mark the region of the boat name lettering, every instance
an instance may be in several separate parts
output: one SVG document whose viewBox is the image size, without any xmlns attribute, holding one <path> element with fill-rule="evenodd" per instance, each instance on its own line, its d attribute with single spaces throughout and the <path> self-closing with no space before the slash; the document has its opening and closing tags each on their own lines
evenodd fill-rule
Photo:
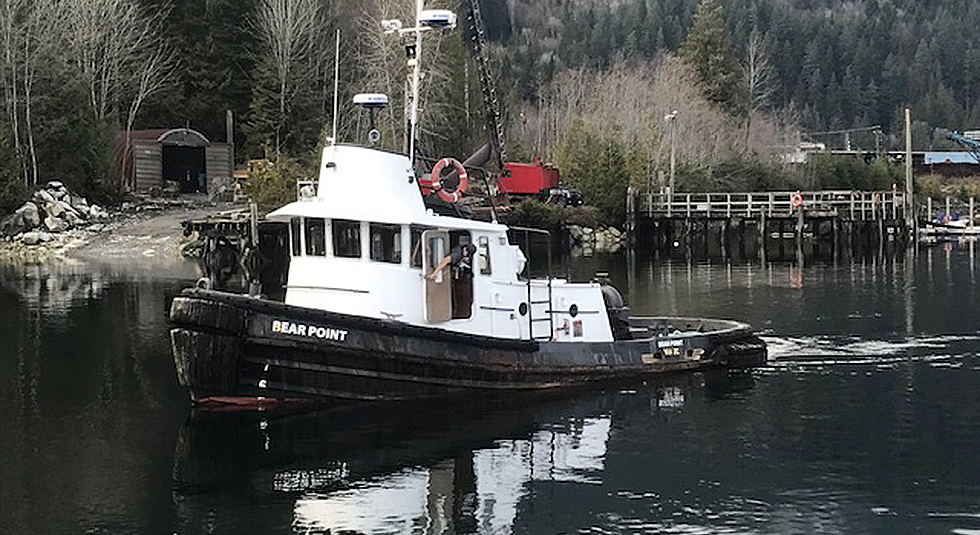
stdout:
<svg viewBox="0 0 980 535">
<path fill-rule="evenodd" d="M 287 334 L 343 342 L 345 342 L 348 334 L 347 330 L 326 327 L 315 325 L 302 324 L 283 320 L 272 320 L 271 329 L 273 333 Z"/>
<path fill-rule="evenodd" d="M 658 341 L 658 348 L 675 347 L 679 347 L 684 345 L 684 340 L 666 340 L 662 341 Z"/>
</svg>

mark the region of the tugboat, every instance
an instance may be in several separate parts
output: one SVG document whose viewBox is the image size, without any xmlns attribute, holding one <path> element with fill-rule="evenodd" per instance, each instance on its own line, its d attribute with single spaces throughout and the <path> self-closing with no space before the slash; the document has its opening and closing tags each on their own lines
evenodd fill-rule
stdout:
<svg viewBox="0 0 980 535">
<path fill-rule="evenodd" d="M 449 157 L 438 161 L 429 179 L 415 176 L 414 135 L 417 113 L 413 97 L 408 155 L 331 142 L 323 149 L 318 182 L 302 188 L 298 199 L 265 216 L 288 226 L 290 259 L 284 302 L 262 298 L 253 287 L 247 295 L 212 290 L 207 280 L 173 298 L 170 315 L 172 348 L 178 378 L 195 402 L 253 406 L 332 399 L 357 400 L 396 400 L 429 398 L 467 392 L 538 390 L 708 367 L 748 368 L 766 363 L 766 347 L 747 324 L 734 321 L 692 318 L 630 317 L 619 292 L 602 277 L 581 284 L 563 278 L 522 276 L 527 259 L 519 247 L 511 243 L 506 225 L 470 219 L 426 202 L 425 192 L 452 208 L 466 189 L 466 167 Z M 419 5 L 416 28 L 406 29 L 387 20 L 390 31 L 415 32 L 417 55 L 423 30 L 454 26 L 455 16 L 442 10 L 423 11 Z M 458 177 L 458 185 L 452 189 L 442 172 L 450 168 Z M 414 62 L 413 95 L 417 94 L 418 60 Z M 351 185 L 372 195 L 352 198 Z"/>
</svg>

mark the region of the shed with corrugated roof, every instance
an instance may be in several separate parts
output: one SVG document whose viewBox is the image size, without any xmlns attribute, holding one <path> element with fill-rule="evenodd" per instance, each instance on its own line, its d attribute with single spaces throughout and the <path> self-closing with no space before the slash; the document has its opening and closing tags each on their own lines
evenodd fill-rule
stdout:
<svg viewBox="0 0 980 535">
<path fill-rule="evenodd" d="M 232 183 L 233 169 L 233 152 L 231 143 L 209 141 L 203 134 L 189 128 L 157 129 L 135 130 L 120 133 L 117 139 L 117 179 L 121 188 L 135 192 L 147 192 L 154 188 L 175 189 L 182 193 L 208 193 L 213 195 L 225 189 Z"/>
</svg>

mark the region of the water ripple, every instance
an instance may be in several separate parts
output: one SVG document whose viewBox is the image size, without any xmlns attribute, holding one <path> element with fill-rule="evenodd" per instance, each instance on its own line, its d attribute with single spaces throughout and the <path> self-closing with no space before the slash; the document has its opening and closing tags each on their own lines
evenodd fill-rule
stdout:
<svg viewBox="0 0 980 535">
<path fill-rule="evenodd" d="M 892 340 L 883 339 L 873 340 L 844 336 L 762 337 L 768 345 L 772 369 L 807 369 L 811 371 L 830 366 L 871 366 L 879 370 L 895 369 L 900 363 L 921 362 L 935 368 L 957 369 L 963 367 L 964 360 L 977 356 L 975 349 L 980 339 L 980 335 L 958 335 L 919 336 Z"/>
</svg>

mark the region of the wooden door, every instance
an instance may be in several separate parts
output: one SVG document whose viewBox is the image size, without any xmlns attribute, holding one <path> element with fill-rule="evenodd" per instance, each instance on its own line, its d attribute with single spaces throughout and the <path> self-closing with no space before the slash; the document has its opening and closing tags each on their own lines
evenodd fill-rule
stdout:
<svg viewBox="0 0 980 535">
<path fill-rule="evenodd" d="M 423 252 L 424 300 L 426 321 L 430 323 L 440 323 L 450 320 L 452 315 L 451 290 L 451 266 L 447 266 L 433 278 L 427 277 L 450 251 L 449 233 L 444 230 L 428 230 L 422 233 Z"/>
</svg>

